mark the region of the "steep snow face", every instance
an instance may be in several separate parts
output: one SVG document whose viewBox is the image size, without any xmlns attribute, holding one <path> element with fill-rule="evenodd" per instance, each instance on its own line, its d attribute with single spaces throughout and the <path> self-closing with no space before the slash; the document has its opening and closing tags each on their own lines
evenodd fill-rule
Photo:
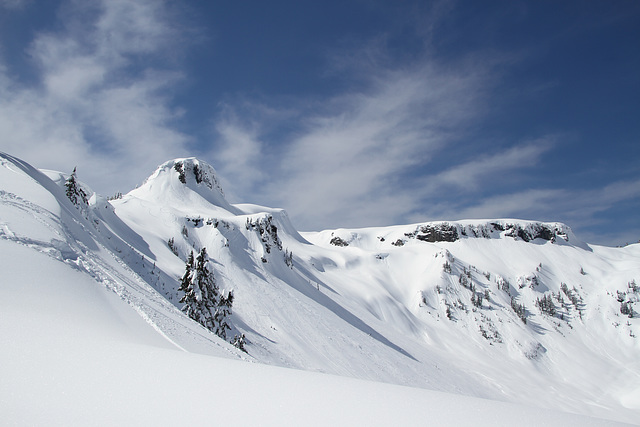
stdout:
<svg viewBox="0 0 640 427">
<path fill-rule="evenodd" d="M 208 204 L 219 207 L 229 212 L 238 214 L 241 212 L 229 204 L 220 185 L 214 168 L 208 164 L 195 158 L 183 158 L 169 161 L 159 166 L 153 174 L 138 188 L 131 191 L 129 195 L 139 199 L 152 201 L 156 203 L 174 207 L 181 206 L 194 207 Z"/>
</svg>

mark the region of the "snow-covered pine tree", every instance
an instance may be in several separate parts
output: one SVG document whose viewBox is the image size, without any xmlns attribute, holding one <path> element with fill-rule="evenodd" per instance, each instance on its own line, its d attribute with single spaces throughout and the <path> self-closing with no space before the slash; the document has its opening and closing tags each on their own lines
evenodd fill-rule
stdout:
<svg viewBox="0 0 640 427">
<path fill-rule="evenodd" d="M 214 317 L 216 328 L 215 333 L 219 336 L 226 340 L 226 332 L 231 329 L 227 321 L 228 318 L 231 314 L 231 310 L 233 302 L 234 296 L 231 290 L 226 297 L 224 295 L 220 294 L 218 303 Z"/>
<path fill-rule="evenodd" d="M 65 184 L 66 191 L 66 195 L 69 199 L 74 205 L 79 206 L 82 202 L 85 206 L 88 202 L 86 194 L 78 184 L 76 174 L 76 168 L 75 166 L 72 173 L 66 181 Z"/>
<path fill-rule="evenodd" d="M 185 304 L 182 310 L 185 314 L 222 338 L 226 340 L 226 332 L 231 329 L 227 319 L 230 315 L 234 298 L 232 290 L 226 296 L 220 293 L 212 272 L 208 268 L 208 259 L 206 248 L 202 249 L 195 259 L 193 251 L 189 255 L 185 267 L 185 273 L 181 280 L 179 291 L 184 292 L 184 296 L 179 301 Z"/>
<path fill-rule="evenodd" d="M 185 272 L 181 280 L 179 290 L 177 291 L 184 292 L 184 296 L 180 299 L 180 303 L 186 304 L 182 308 L 182 310 L 187 316 L 200 323 L 199 308 L 198 298 L 196 296 L 196 290 L 194 286 L 195 267 L 194 254 L 192 250 L 187 259 L 185 266 Z"/>
<path fill-rule="evenodd" d="M 240 334 L 242 335 L 235 335 L 231 343 L 233 345 L 242 351 L 246 353 L 247 351 L 245 347 L 246 339 L 244 334 Z"/>
<path fill-rule="evenodd" d="M 169 247 L 173 254 L 177 256 L 179 255 L 178 250 L 178 249 L 175 244 L 175 240 L 174 237 L 171 237 L 167 242 L 168 247 Z"/>
<path fill-rule="evenodd" d="M 518 304 L 513 296 L 512 298 L 511 296 L 511 306 L 514 311 L 517 315 L 522 321 L 522 322 L 526 324 L 527 322 L 526 317 L 527 319 L 526 309 L 524 304 Z"/>
<path fill-rule="evenodd" d="M 181 183 L 186 184 L 186 176 L 184 171 L 183 164 L 182 162 L 176 162 L 174 165 L 174 169 L 178 172 L 179 176 L 179 179 Z"/>
<path fill-rule="evenodd" d="M 195 260 L 192 252 L 190 253 L 185 266 L 185 273 L 182 279 L 179 290 L 185 293 L 180 302 L 185 304 L 182 310 L 186 315 L 204 326 L 211 331 L 215 331 L 214 315 L 218 300 L 217 288 L 213 277 L 206 264 L 206 250 L 204 247 Z"/>
<path fill-rule="evenodd" d="M 286 249 L 285 251 L 284 258 L 285 264 L 292 269 L 293 269 L 293 253 Z"/>
</svg>

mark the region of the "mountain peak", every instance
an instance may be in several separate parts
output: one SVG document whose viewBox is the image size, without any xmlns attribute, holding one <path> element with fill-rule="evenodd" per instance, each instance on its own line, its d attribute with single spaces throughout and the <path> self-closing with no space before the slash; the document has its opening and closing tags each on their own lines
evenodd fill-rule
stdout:
<svg viewBox="0 0 640 427">
<path fill-rule="evenodd" d="M 146 180 L 156 179 L 163 174 L 169 173 L 170 179 L 176 179 L 183 184 L 191 187 L 195 184 L 197 186 L 204 186 L 219 193 L 224 197 L 224 192 L 219 182 L 215 169 L 207 163 L 194 157 L 187 158 L 179 158 L 168 161 L 158 167 L 157 170 Z"/>
<path fill-rule="evenodd" d="M 160 165 L 145 181 L 142 185 L 129 193 L 137 198 L 168 202 L 170 205 L 177 206 L 190 200 L 192 206 L 194 199 L 202 198 L 209 203 L 234 213 L 238 210 L 231 206 L 226 199 L 215 170 L 211 165 L 194 157 L 172 159 Z"/>
</svg>

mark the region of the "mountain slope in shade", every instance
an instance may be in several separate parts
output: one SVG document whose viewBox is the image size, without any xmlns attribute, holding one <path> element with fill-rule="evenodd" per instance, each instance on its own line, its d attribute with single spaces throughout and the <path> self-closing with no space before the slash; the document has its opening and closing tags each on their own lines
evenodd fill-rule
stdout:
<svg viewBox="0 0 640 427">
<path fill-rule="evenodd" d="M 196 357 L 192 353 L 239 359 L 491 399 L 491 403 L 468 400 L 471 415 L 481 406 L 509 414 L 509 409 L 495 409 L 499 400 L 636 423 L 640 410 L 640 376 L 637 313 L 640 276 L 640 244 L 621 248 L 596 247 L 580 241 L 565 224 L 514 220 L 458 221 L 351 230 L 336 230 L 298 234 L 283 210 L 227 203 L 213 168 L 196 159 L 178 159 L 163 164 L 141 187 L 111 202 L 94 194 L 80 210 L 64 197 L 64 174 L 39 171 L 13 157 L 2 154 L 0 235 L 6 260 L 30 260 L 33 253 L 40 268 L 32 271 L 30 300 L 37 300 L 42 289 L 60 289 L 53 318 L 96 305 L 96 320 L 87 322 L 83 314 L 69 314 L 69 325 L 52 322 L 48 333 L 38 331 L 40 320 L 29 323 L 33 336 L 5 358 L 14 362 L 40 342 L 57 348 L 63 360 L 66 350 L 45 338 L 76 323 L 87 326 L 77 335 L 64 334 L 70 348 L 100 353 L 89 341 L 128 342 L 131 346 L 114 347 L 112 360 L 131 353 L 132 360 L 152 352 L 158 361 L 174 359 L 208 370 L 234 362 Z M 214 274 L 221 289 L 234 291 L 233 333 L 246 334 L 248 354 L 243 354 L 180 314 L 178 284 L 188 252 L 206 247 L 214 266 Z M 13 331 L 33 316 L 14 309 L 3 335 L 19 342 Z M 65 282 L 84 282 L 108 296 L 75 296 L 78 290 Z M 18 261 L 6 261 L 11 283 L 29 268 L 11 269 Z M 379 413 L 370 406 L 352 402 L 353 414 Z M 17 300 L 19 295 L 3 284 L 3 302 Z M 166 385 L 178 380 L 173 371 L 158 381 Z M 292 374 L 292 382 L 321 377 Z M 431 392 L 415 391 L 416 405 Z M 119 378 L 135 376 L 124 368 Z M 122 322 L 108 323 L 109 313 Z M 360 384 L 337 379 L 336 384 Z M 37 356 L 31 360 L 47 367 Z M 316 402 L 329 404 L 324 396 Z"/>
</svg>

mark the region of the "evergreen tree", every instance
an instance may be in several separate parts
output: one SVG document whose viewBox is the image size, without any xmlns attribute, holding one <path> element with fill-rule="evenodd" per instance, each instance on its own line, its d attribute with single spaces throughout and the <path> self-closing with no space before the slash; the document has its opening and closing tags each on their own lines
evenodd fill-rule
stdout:
<svg viewBox="0 0 640 427">
<path fill-rule="evenodd" d="M 231 310 L 234 296 L 232 291 L 230 291 L 227 297 L 220 295 L 214 318 L 216 324 L 216 328 L 215 333 L 219 336 L 226 340 L 226 332 L 231 329 L 227 321 L 228 318 L 231 314 Z"/>
<path fill-rule="evenodd" d="M 175 244 L 175 240 L 172 236 L 167 242 L 168 246 L 174 255 L 178 256 L 178 250 Z"/>
<path fill-rule="evenodd" d="M 201 295 L 198 289 L 196 289 L 195 276 L 195 264 L 193 251 L 191 251 L 186 262 L 185 268 L 185 272 L 181 280 L 179 289 L 178 290 L 185 293 L 179 302 L 185 304 L 181 310 L 189 317 L 204 325 L 204 324 L 201 320 L 201 310 L 200 298 L 197 297 Z"/>
<path fill-rule="evenodd" d="M 547 314 L 553 317 L 556 313 L 556 309 L 551 296 L 545 295 L 544 295 L 542 299 L 537 298 L 539 299 L 536 300 L 536 304 L 540 309 L 542 312 Z"/>
<path fill-rule="evenodd" d="M 240 334 L 242 335 L 235 335 L 231 343 L 233 345 L 242 351 L 246 353 L 247 351 L 245 348 L 246 339 L 244 334 Z"/>
<path fill-rule="evenodd" d="M 203 173 L 202 171 L 197 164 L 194 164 L 193 168 L 193 172 L 195 177 L 195 179 L 198 184 L 202 183 L 203 179 Z"/>
<path fill-rule="evenodd" d="M 65 185 L 66 191 L 66 195 L 69 199 L 74 205 L 79 206 L 82 202 L 84 205 L 88 204 L 87 196 L 85 192 L 82 190 L 78 184 L 76 174 L 76 169 L 75 167 L 70 177 L 66 180 Z"/>
<path fill-rule="evenodd" d="M 522 322 L 526 324 L 526 309 L 524 305 L 525 304 L 518 304 L 513 296 L 511 299 L 511 306 L 514 311 L 517 315 L 522 321 Z"/>
<path fill-rule="evenodd" d="M 206 249 L 203 248 L 195 260 L 193 252 L 190 253 L 185 266 L 185 271 L 179 288 L 184 294 L 180 301 L 185 304 L 182 309 L 185 314 L 210 330 L 214 332 L 215 328 L 213 317 L 215 313 L 215 307 L 217 304 L 217 289 L 212 275 L 206 265 Z"/>
<path fill-rule="evenodd" d="M 185 314 L 222 338 L 226 340 L 227 332 L 231 328 L 227 320 L 231 314 L 234 296 L 231 291 L 226 296 L 220 292 L 213 275 L 208 266 L 208 259 L 206 248 L 203 248 L 194 260 L 193 250 L 189 255 L 185 267 L 185 272 L 180 283 L 179 291 L 184 292 L 180 302 L 185 304 L 182 310 Z"/>
<path fill-rule="evenodd" d="M 293 253 L 286 249 L 285 251 L 284 258 L 285 264 L 292 269 L 293 269 Z"/>
<path fill-rule="evenodd" d="M 443 265 L 443 271 L 447 273 L 451 274 L 452 272 L 451 264 L 450 264 L 447 259 Z"/>
<path fill-rule="evenodd" d="M 181 183 L 186 184 L 186 176 L 184 171 L 183 164 L 182 162 L 176 162 L 174 165 L 174 169 L 178 172 L 179 176 L 179 179 Z"/>
</svg>

